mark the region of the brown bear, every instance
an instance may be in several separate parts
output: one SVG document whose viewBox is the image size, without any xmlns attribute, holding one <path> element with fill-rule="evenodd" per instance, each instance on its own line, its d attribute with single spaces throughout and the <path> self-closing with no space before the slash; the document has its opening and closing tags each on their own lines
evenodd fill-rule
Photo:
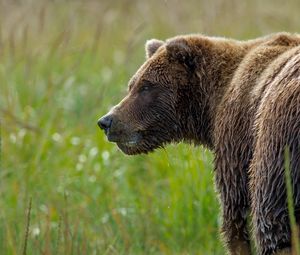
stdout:
<svg viewBox="0 0 300 255">
<path fill-rule="evenodd" d="M 300 36 L 295 34 L 279 33 L 253 40 L 243 41 L 197 35 L 180 36 L 164 41 L 153 39 L 146 43 L 147 60 L 139 69 L 129 82 L 128 95 L 107 114 L 98 121 L 99 126 L 105 131 L 109 141 L 115 142 L 123 152 L 130 155 L 150 152 L 171 142 L 185 141 L 203 145 L 211 149 L 215 154 L 215 167 L 216 185 L 219 192 L 223 218 L 222 233 L 229 254 L 251 254 L 250 243 L 250 233 L 247 223 L 247 217 L 251 214 L 258 255 L 277 254 L 292 254 L 291 230 L 287 205 L 284 160 L 284 149 L 289 148 L 295 215 L 298 224 L 300 220 Z"/>
</svg>

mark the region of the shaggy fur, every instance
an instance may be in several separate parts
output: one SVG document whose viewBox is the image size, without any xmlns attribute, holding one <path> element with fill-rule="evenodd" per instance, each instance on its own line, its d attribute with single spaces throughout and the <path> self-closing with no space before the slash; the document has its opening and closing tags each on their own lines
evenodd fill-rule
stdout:
<svg viewBox="0 0 300 255">
<path fill-rule="evenodd" d="M 252 212 L 253 223 L 258 253 L 262 255 L 275 254 L 290 254 L 291 238 L 287 207 L 284 174 L 284 148 L 288 147 L 290 152 L 292 183 L 294 191 L 295 214 L 298 223 L 300 219 L 300 79 L 300 36 L 291 34 L 282 33 L 244 42 L 219 38 L 207 37 L 201 35 L 179 36 L 165 41 L 151 40 L 146 43 L 147 60 L 129 82 L 128 95 L 104 117 L 98 123 L 104 129 L 109 140 L 117 143 L 121 150 L 128 154 L 146 153 L 171 142 L 186 141 L 205 145 L 215 152 L 215 165 L 216 185 L 219 192 L 223 218 L 222 234 L 230 255 L 250 254 L 250 235 L 247 226 L 247 216 Z"/>
</svg>

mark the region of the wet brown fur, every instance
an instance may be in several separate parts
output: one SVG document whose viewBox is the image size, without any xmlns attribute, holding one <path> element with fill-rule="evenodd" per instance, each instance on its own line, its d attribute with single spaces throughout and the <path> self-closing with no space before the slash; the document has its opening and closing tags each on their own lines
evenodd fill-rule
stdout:
<svg viewBox="0 0 300 255">
<path fill-rule="evenodd" d="M 222 232 L 224 241 L 230 254 L 250 254 L 250 235 L 247 226 L 248 214 L 252 214 L 254 230 L 258 253 L 262 255 L 275 254 L 291 254 L 285 250 L 291 246 L 291 236 L 287 209 L 284 176 L 284 161 L 283 152 L 286 145 L 290 151 L 292 180 L 293 180 L 295 211 L 298 224 L 300 220 L 300 82 L 300 36 L 291 34 L 280 33 L 245 42 L 219 38 L 208 37 L 200 35 L 180 36 L 164 41 L 152 40 L 146 44 L 147 60 L 129 82 L 129 93 L 109 114 L 114 118 L 108 134 L 109 140 L 117 142 L 118 146 L 127 154 L 146 153 L 171 142 L 186 141 L 204 145 L 213 150 L 215 154 L 215 165 L 216 185 L 219 192 L 223 218 Z"/>
</svg>

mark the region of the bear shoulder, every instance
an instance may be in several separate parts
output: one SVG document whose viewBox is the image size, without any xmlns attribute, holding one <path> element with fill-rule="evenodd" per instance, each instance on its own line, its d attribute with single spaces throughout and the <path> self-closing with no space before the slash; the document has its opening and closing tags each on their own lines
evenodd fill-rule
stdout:
<svg viewBox="0 0 300 255">
<path fill-rule="evenodd" d="M 258 86 L 260 82 L 261 78 L 265 72 L 270 72 L 274 74 L 275 68 L 273 68 L 273 62 L 280 62 L 281 56 L 288 52 L 294 48 L 300 45 L 300 36 L 296 34 L 282 33 L 276 33 L 260 39 L 261 41 L 247 53 L 236 70 L 230 85 L 228 89 L 231 91 L 237 91 L 238 96 L 242 97 L 245 95 L 252 97 L 248 94 L 253 90 L 256 90 L 256 86 Z"/>
</svg>

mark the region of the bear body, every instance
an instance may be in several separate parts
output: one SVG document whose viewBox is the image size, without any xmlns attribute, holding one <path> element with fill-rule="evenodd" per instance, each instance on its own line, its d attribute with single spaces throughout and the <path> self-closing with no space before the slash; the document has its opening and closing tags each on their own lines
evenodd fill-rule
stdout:
<svg viewBox="0 0 300 255">
<path fill-rule="evenodd" d="M 290 165 L 296 221 L 300 221 L 300 58 L 300 36 L 286 33 L 279 33 L 253 40 L 241 41 L 195 35 L 174 37 L 165 42 L 154 39 L 146 43 L 147 60 L 129 82 L 128 95 L 106 115 L 99 120 L 100 127 L 105 130 L 108 140 L 115 142 L 124 153 L 131 154 L 146 153 L 171 142 L 187 141 L 206 146 L 215 153 L 215 172 L 216 184 L 220 197 L 223 218 L 222 231 L 224 241 L 230 254 L 251 254 L 250 243 L 251 234 L 247 224 L 247 217 L 251 215 L 258 254 L 262 255 L 275 254 L 291 254 L 291 231 L 288 215 L 284 166 L 284 151 L 288 147 L 290 158 Z"/>
</svg>

